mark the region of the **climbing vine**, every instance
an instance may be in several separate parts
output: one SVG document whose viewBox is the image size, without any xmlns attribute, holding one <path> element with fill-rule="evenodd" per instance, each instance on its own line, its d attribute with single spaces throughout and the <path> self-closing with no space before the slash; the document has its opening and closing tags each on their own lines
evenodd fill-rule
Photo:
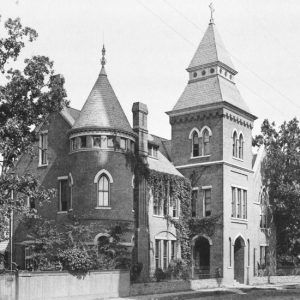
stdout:
<svg viewBox="0 0 300 300">
<path fill-rule="evenodd" d="M 178 241 L 179 241 L 181 249 L 181 258 L 187 265 L 191 265 L 192 253 L 192 248 L 191 246 L 192 238 L 198 235 L 203 235 L 212 236 L 216 230 L 216 226 L 221 226 L 221 214 L 202 218 L 196 217 L 192 217 L 191 210 L 191 190 L 192 192 L 191 182 L 199 181 L 199 177 L 195 177 L 190 180 L 181 176 L 160 172 L 150 169 L 147 163 L 142 157 L 138 157 L 129 151 L 126 155 L 127 164 L 132 168 L 138 180 L 142 177 L 146 179 L 148 188 L 152 193 L 154 202 L 164 201 L 169 196 L 170 201 L 165 201 L 163 202 L 170 206 L 174 206 L 178 202 L 180 206 L 180 213 L 178 218 L 174 218 L 168 214 L 165 215 L 165 219 L 176 228 Z"/>
</svg>

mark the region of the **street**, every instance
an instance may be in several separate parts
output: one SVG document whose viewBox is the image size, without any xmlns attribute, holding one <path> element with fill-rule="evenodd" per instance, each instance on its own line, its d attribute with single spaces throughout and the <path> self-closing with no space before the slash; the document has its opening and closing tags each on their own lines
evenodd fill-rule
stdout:
<svg viewBox="0 0 300 300">
<path fill-rule="evenodd" d="M 285 286 L 279 289 L 277 288 L 265 288 L 267 289 L 255 288 L 251 289 L 245 288 L 228 291 L 218 291 L 206 296 L 204 294 L 194 297 L 189 298 L 183 297 L 186 299 L 197 300 L 195 299 L 208 300 L 219 299 L 230 300 L 234 300 L 241 299 L 245 300 L 252 299 L 268 299 L 279 300 L 286 299 L 291 300 L 300 299 L 300 284 L 298 285 L 291 285 Z M 183 298 L 179 297 L 178 296 L 178 300 Z"/>
</svg>

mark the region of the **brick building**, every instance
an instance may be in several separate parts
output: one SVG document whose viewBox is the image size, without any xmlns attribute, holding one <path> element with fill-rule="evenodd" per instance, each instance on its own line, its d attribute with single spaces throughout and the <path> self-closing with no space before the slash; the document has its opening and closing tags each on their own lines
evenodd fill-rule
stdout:
<svg viewBox="0 0 300 300">
<path fill-rule="evenodd" d="M 133 170 L 128 166 L 127 153 L 134 152 L 147 162 L 150 169 L 159 172 L 189 178 L 192 184 L 192 217 L 220 216 L 221 224 L 213 235 L 197 234 L 192 238 L 193 268 L 193 277 L 214 276 L 218 268 L 226 281 L 248 282 L 257 272 L 257 265 L 265 263 L 266 237 L 260 227 L 261 219 L 261 188 L 260 165 L 262 154 L 252 155 L 252 128 L 256 117 L 252 114 L 238 91 L 234 79 L 237 73 L 216 29 L 212 18 L 206 32 L 188 68 L 188 83 L 173 109 L 168 113 L 172 130 L 172 139 L 168 140 L 149 134 L 147 127 L 148 110 L 146 105 L 138 102 L 133 104 L 133 128 L 129 123 L 108 79 L 105 69 L 105 50 L 103 46 L 100 74 L 81 111 L 66 107 L 58 114 L 50 116 L 49 121 L 39 131 L 39 141 L 36 158 L 22 157 L 17 166 L 19 174 L 29 171 L 37 175 L 46 188 L 57 188 L 58 193 L 48 206 L 39 208 L 40 213 L 58 222 L 62 221 L 70 214 L 76 214 L 82 221 L 94 225 L 94 244 L 101 243 L 102 238 L 107 236 L 107 230 L 113 223 L 130 228 L 121 241 L 129 247 L 136 246 L 136 260 L 143 263 L 143 276 L 153 273 L 156 267 L 167 268 L 169 260 L 180 257 L 180 248 L 174 227 L 165 221 L 163 207 L 157 207 L 145 180 L 136 180 Z M 26 243 L 16 234 L 14 241 L 16 262 L 24 267 L 26 263 Z M 172 217 L 177 217 L 180 212 L 180 203 L 177 208 L 173 208 Z"/>
</svg>

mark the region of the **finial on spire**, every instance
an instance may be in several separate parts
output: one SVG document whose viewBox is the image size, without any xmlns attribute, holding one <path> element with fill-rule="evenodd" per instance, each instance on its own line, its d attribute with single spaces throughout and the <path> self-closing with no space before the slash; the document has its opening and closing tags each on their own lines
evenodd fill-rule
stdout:
<svg viewBox="0 0 300 300">
<path fill-rule="evenodd" d="M 214 24 L 214 21 L 213 14 L 215 11 L 214 6 L 213 8 L 213 3 L 211 2 L 209 6 L 211 13 L 210 23 L 208 24 Z"/>
<path fill-rule="evenodd" d="M 104 44 L 103 45 L 102 52 L 102 56 L 101 63 L 102 67 L 104 67 L 106 63 L 105 55 L 106 51 Z"/>
</svg>

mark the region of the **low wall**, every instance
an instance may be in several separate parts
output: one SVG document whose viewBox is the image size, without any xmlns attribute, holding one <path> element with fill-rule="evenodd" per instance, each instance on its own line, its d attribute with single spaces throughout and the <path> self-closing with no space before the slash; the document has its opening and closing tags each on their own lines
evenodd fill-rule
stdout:
<svg viewBox="0 0 300 300">
<path fill-rule="evenodd" d="M 0 274 L 0 299 L 3 300 L 14 300 L 16 295 L 16 291 L 15 286 L 16 288 L 15 276 L 14 274 L 10 275 L 11 274 Z"/>
<path fill-rule="evenodd" d="M 271 276 L 270 278 L 270 282 L 274 284 L 278 284 L 295 283 L 300 283 L 300 277 L 299 275 L 297 276 Z M 253 277 L 250 283 L 252 285 L 259 285 L 268 283 L 268 277 L 266 276 L 262 276 L 264 277 Z"/>
<path fill-rule="evenodd" d="M 88 300 L 88 299 L 129 296 L 130 287 L 130 279 L 129 272 L 120 271 L 94 271 L 80 279 L 66 272 L 20 272 L 18 277 L 12 276 L 11 277 L 13 281 L 8 281 L 9 277 L 5 275 L 0 276 L 0 300 L 51 300 L 58 299 L 62 300 L 67 298 Z"/>
<path fill-rule="evenodd" d="M 163 293 L 176 292 L 194 290 L 200 290 L 206 288 L 212 288 L 219 287 L 222 283 L 222 279 L 201 279 L 199 280 L 190 280 L 184 281 L 180 280 L 168 281 L 157 282 L 141 283 L 136 283 L 131 285 L 130 291 L 130 295 L 132 296 L 152 294 L 158 294 Z"/>
</svg>

